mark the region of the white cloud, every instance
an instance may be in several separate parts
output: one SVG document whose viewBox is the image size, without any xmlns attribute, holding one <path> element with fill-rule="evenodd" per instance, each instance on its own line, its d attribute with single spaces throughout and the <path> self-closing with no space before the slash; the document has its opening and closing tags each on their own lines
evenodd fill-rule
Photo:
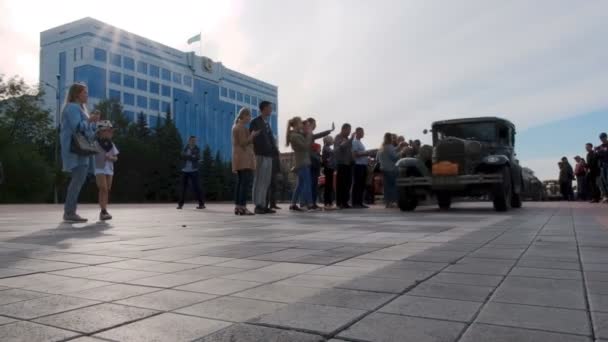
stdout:
<svg viewBox="0 0 608 342">
<path fill-rule="evenodd" d="M 520 129 L 608 107 L 608 70 L 604 67 L 608 56 L 608 27 L 605 23 L 608 2 L 596 0 L 582 2 L 543 0 L 532 2 L 520 0 L 506 2 L 498 1 L 466 0 L 456 2 L 388 0 L 371 2 L 363 0 L 341 1 L 310 0 L 305 2 L 270 0 L 140 2 L 127 0 L 86 3 L 63 0 L 49 2 L 6 0 L 0 4 L 0 33 L 5 43 L 0 58 L 0 72 L 25 75 L 29 81 L 36 81 L 39 31 L 85 16 L 91 16 L 133 32 L 178 48 L 185 48 L 184 40 L 202 30 L 208 53 L 228 66 L 279 85 L 280 129 L 291 115 L 317 116 L 321 128 L 347 121 L 367 128 L 368 146 L 376 145 L 385 131 L 390 130 L 415 139 L 433 120 L 460 116 L 501 115 L 514 121 Z"/>
</svg>

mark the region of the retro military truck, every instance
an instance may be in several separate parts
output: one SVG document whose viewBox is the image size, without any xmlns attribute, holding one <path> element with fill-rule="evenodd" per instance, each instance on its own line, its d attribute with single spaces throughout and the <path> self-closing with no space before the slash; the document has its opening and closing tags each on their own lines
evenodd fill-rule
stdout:
<svg viewBox="0 0 608 342">
<path fill-rule="evenodd" d="M 522 171 L 515 157 L 515 126 L 507 120 L 495 117 L 480 117 L 438 121 L 433 123 L 431 128 L 433 146 L 422 146 L 427 149 L 426 157 L 423 152 L 414 158 L 403 158 L 398 161 L 399 175 L 397 182 L 399 190 L 399 206 L 402 211 L 413 211 L 421 201 L 435 198 L 440 209 L 449 209 L 454 197 L 465 197 L 490 198 L 496 211 L 504 211 L 522 206 Z"/>
</svg>

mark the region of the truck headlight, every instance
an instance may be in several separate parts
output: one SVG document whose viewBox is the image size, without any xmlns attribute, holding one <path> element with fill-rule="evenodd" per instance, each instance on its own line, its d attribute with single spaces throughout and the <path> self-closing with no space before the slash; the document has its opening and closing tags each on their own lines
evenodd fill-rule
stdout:
<svg viewBox="0 0 608 342">
<path fill-rule="evenodd" d="M 486 157 L 488 158 L 486 159 L 488 163 L 496 163 L 500 161 L 500 157 L 499 159 L 497 156 L 488 156 L 490 157 Z"/>
</svg>

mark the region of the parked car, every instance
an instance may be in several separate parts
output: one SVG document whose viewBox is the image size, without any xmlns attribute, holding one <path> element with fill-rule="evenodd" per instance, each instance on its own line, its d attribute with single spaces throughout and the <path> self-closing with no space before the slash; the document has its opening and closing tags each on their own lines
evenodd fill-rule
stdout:
<svg viewBox="0 0 608 342">
<path fill-rule="evenodd" d="M 481 117 L 439 121 L 432 123 L 433 144 L 431 161 L 418 158 L 404 158 L 398 161 L 399 173 L 397 184 L 399 191 L 399 208 L 404 211 L 415 210 L 420 200 L 435 198 L 441 209 L 450 209 L 453 197 L 474 197 L 481 198 L 489 195 L 496 211 L 505 211 L 511 208 L 518 208 L 522 206 L 522 171 L 515 157 L 515 126 L 507 120 L 495 117 Z"/>
<path fill-rule="evenodd" d="M 542 182 L 545 189 L 546 197 L 547 200 L 561 200 L 562 198 L 562 194 L 561 196 L 559 181 L 557 180 L 547 180 Z"/>
</svg>

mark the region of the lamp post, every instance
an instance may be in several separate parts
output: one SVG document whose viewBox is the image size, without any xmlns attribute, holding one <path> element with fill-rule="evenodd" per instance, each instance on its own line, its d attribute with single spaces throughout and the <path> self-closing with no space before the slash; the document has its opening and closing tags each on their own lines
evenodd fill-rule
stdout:
<svg viewBox="0 0 608 342">
<path fill-rule="evenodd" d="M 57 83 L 55 87 L 47 82 L 43 83 L 48 87 L 55 90 L 56 96 L 55 95 L 56 103 L 55 123 L 56 135 L 56 139 L 54 149 L 54 158 L 55 166 L 57 167 L 59 163 L 59 150 L 60 128 L 60 106 L 61 108 L 60 99 L 60 90 L 61 90 L 60 86 L 61 74 L 56 74 Z M 54 187 L 54 203 L 58 205 L 58 191 L 56 179 L 55 178 Z"/>
</svg>

